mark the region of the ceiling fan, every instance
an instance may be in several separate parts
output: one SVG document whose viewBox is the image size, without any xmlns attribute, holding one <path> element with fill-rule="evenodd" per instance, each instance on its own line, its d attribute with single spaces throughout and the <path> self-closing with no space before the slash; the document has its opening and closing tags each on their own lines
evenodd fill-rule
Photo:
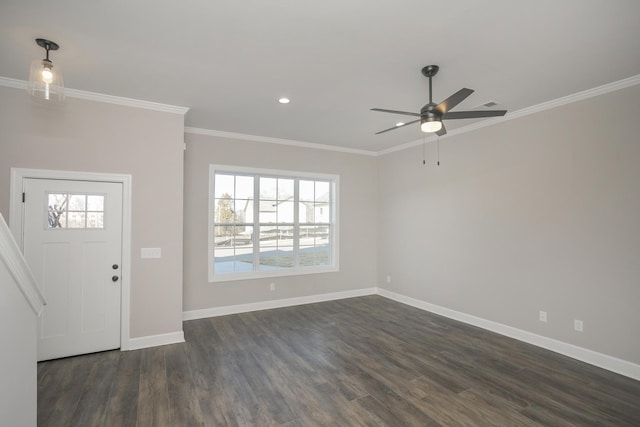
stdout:
<svg viewBox="0 0 640 427">
<path fill-rule="evenodd" d="M 467 111 L 451 112 L 449 111 L 461 102 L 474 92 L 472 89 L 464 88 L 455 93 L 445 100 L 438 104 L 433 103 L 432 98 L 432 77 L 436 75 L 439 69 L 438 65 L 430 65 L 422 68 L 422 74 L 429 78 L 429 103 L 423 106 L 419 113 L 373 108 L 370 110 L 375 111 L 419 117 L 419 119 L 404 123 L 400 123 L 395 126 L 376 133 L 376 135 L 383 133 L 418 122 L 421 122 L 421 130 L 424 132 L 434 132 L 440 136 L 446 134 L 446 129 L 442 121 L 445 119 L 463 119 L 502 116 L 506 114 L 507 110 L 489 110 Z"/>
</svg>

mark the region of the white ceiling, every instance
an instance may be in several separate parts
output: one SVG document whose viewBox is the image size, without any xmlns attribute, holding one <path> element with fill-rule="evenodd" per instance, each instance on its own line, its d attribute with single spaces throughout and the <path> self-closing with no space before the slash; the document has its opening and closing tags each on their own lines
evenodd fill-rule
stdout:
<svg viewBox="0 0 640 427">
<path fill-rule="evenodd" d="M 438 64 L 441 72 L 434 78 L 434 102 L 439 102 L 464 86 L 476 91 L 453 111 L 466 110 L 491 100 L 511 112 L 640 74 L 640 0 L 548 0 L 526 1 L 500 0 L 451 0 L 445 1 L 409 0 L 208 0 L 156 1 L 98 0 L 84 1 L 2 0 L 0 7 L 0 76 L 27 81 L 30 60 L 43 58 L 44 52 L 33 40 L 39 36 L 60 43 L 61 49 L 51 54 L 54 65 L 64 68 L 65 85 L 69 88 L 187 107 L 186 126 L 375 151 L 387 149 L 422 138 L 417 124 L 379 135 L 373 133 L 392 126 L 403 117 L 369 111 L 372 107 L 416 111 L 428 100 L 428 80 L 419 73 L 424 65 Z M 446 121 L 449 131 L 478 120 Z M 276 100 L 282 96 L 291 97 L 291 104 L 281 106 Z"/>
</svg>

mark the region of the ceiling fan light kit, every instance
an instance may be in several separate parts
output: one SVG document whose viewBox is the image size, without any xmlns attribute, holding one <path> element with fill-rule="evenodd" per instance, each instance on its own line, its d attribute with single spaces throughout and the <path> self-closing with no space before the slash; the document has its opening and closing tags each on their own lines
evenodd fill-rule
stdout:
<svg viewBox="0 0 640 427">
<path fill-rule="evenodd" d="M 442 120 L 449 119 L 466 119 L 490 117 L 504 116 L 507 110 L 491 110 L 450 112 L 450 110 L 463 101 L 474 92 L 472 89 L 464 88 L 455 93 L 445 100 L 438 104 L 433 103 L 432 96 L 432 79 L 438 72 L 440 68 L 436 65 L 427 65 L 422 70 L 422 74 L 429 79 L 429 102 L 421 108 L 420 113 L 374 108 L 370 110 L 374 111 L 418 117 L 418 119 L 405 123 L 401 126 L 397 125 L 391 128 L 385 129 L 375 134 L 381 134 L 414 123 L 420 122 L 420 129 L 426 133 L 435 133 L 440 136 L 445 135 L 447 131 Z"/>
<path fill-rule="evenodd" d="M 61 102 L 64 100 L 64 85 L 61 70 L 59 66 L 54 67 L 53 63 L 49 58 L 49 52 L 54 51 L 59 49 L 59 45 L 52 41 L 39 38 L 35 40 L 38 45 L 45 49 L 46 53 L 46 57 L 41 60 L 34 60 L 31 65 L 30 71 L 29 82 L 27 88 L 28 93 L 35 98 L 41 99 L 46 101 Z"/>
</svg>

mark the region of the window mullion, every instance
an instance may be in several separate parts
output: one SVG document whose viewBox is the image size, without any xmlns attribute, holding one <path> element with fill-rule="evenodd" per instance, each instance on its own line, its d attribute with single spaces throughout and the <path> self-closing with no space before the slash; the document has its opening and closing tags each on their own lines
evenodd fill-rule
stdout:
<svg viewBox="0 0 640 427">
<path fill-rule="evenodd" d="M 259 270 L 260 255 L 259 251 L 260 237 L 260 220 L 259 216 L 260 212 L 260 188 L 259 184 L 260 180 L 260 176 L 254 175 L 254 188 L 253 225 L 253 271 L 255 272 Z"/>
<path fill-rule="evenodd" d="M 300 236 L 299 206 L 299 178 L 294 178 L 294 213 L 293 242 L 294 264 L 294 268 L 298 268 L 300 265 L 300 246 L 299 242 Z"/>
</svg>

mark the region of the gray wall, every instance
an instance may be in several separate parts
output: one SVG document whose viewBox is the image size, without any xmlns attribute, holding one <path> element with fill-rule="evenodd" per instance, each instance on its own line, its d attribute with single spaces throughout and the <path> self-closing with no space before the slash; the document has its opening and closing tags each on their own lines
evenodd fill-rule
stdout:
<svg viewBox="0 0 640 427">
<path fill-rule="evenodd" d="M 377 206 L 376 171 L 376 157 L 258 142 L 227 139 L 209 136 L 186 134 L 187 150 L 185 154 L 184 289 L 184 307 L 185 311 L 272 300 L 375 287 L 376 283 L 376 210 Z M 209 164 L 216 164 L 334 174 L 340 175 L 339 225 L 340 231 L 340 272 L 237 281 L 208 283 L 207 270 L 207 217 Z M 272 282 L 276 283 L 276 290 L 271 292 L 268 285 Z"/>
<path fill-rule="evenodd" d="M 640 139 L 640 85 L 441 140 L 440 167 L 435 166 L 436 144 L 427 145 L 428 166 L 421 165 L 422 146 L 384 155 L 379 160 L 379 209 L 378 282 L 381 287 L 397 293 L 640 364 Z M 584 321 L 584 333 L 573 331 L 573 319 Z M 538 322 L 538 310 L 548 311 L 548 323 Z M 386 275 L 391 275 L 391 284 L 386 283 Z"/>
<path fill-rule="evenodd" d="M 8 219 L 9 211 L 10 167 L 132 174 L 133 197 L 132 212 L 131 318 L 130 333 L 131 338 L 182 331 L 182 220 L 183 146 L 184 118 L 181 114 L 173 114 L 70 98 L 62 105 L 48 107 L 33 102 L 24 90 L 0 87 L 0 212 Z M 161 247 L 163 259 L 140 259 L 140 247 Z"/>
</svg>

